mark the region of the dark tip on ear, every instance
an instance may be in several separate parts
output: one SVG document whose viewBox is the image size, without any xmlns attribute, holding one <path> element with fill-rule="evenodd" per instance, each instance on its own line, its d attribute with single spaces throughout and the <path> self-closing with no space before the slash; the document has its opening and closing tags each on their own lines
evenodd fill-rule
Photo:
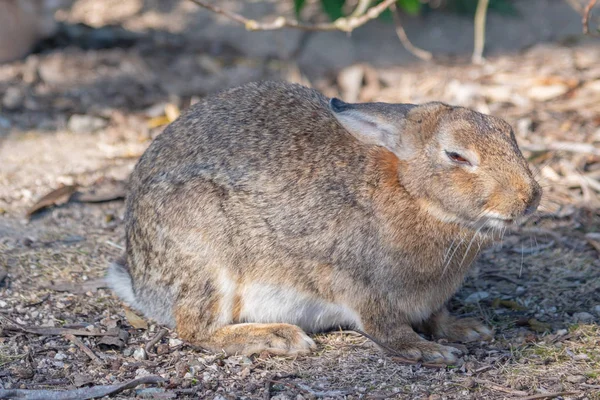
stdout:
<svg viewBox="0 0 600 400">
<path fill-rule="evenodd" d="M 344 111 L 349 108 L 349 104 L 344 102 L 343 101 L 335 97 L 330 99 L 329 104 L 330 107 L 332 111 L 337 113 L 340 112 Z"/>
</svg>

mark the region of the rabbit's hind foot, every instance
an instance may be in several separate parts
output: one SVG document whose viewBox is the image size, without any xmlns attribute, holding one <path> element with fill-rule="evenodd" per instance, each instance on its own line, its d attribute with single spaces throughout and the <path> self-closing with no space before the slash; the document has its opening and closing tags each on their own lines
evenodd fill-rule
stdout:
<svg viewBox="0 0 600 400">
<path fill-rule="evenodd" d="M 248 355 L 266 352 L 276 355 L 292 356 L 308 354 L 316 348 L 314 341 L 301 329 L 297 326 L 283 323 L 243 323 L 239 324 L 227 325 L 214 332 L 209 338 L 195 341 L 200 346 L 215 352 L 223 351 L 229 355 L 237 354 Z"/>
</svg>

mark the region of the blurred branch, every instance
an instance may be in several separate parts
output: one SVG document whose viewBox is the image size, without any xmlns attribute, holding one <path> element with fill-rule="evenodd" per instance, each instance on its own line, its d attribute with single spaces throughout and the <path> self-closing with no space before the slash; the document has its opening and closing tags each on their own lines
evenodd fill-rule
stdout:
<svg viewBox="0 0 600 400">
<path fill-rule="evenodd" d="M 583 27 L 583 33 L 585 34 L 589 34 L 589 21 L 591 13 L 591 9 L 593 8 L 596 3 L 597 0 L 590 0 L 587 6 L 585 7 L 582 21 Z"/>
<path fill-rule="evenodd" d="M 277 16 L 273 22 L 261 22 L 247 18 L 241 15 L 211 4 L 203 0 L 190 0 L 199 6 L 218 14 L 222 15 L 244 26 L 247 30 L 254 31 L 262 31 L 275 30 L 283 28 L 290 28 L 313 31 L 333 31 L 338 30 L 346 32 L 351 32 L 355 29 L 376 18 L 384 11 L 390 7 L 397 0 L 384 0 L 379 4 L 370 8 L 366 8 L 362 14 L 354 15 L 356 11 L 349 18 L 343 17 L 336 20 L 330 23 L 304 24 L 296 20 L 288 19 L 282 16 Z M 364 7 L 365 3 L 368 6 L 369 1 L 360 1 L 357 7 Z"/>
<path fill-rule="evenodd" d="M 370 5 L 372 1 L 373 0 L 359 0 L 357 5 L 355 9 L 351 15 L 351 17 L 356 17 L 364 14 Z"/>
<path fill-rule="evenodd" d="M 583 10 L 578 0 L 566 0 L 567 3 L 576 11 L 581 14 L 583 13 Z"/>
<path fill-rule="evenodd" d="M 482 64 L 484 59 L 483 58 L 483 54 L 485 43 L 485 36 L 486 18 L 489 0 L 479 0 L 476 11 L 474 23 L 474 49 L 472 57 L 472 62 L 476 64 Z"/>
<path fill-rule="evenodd" d="M 413 45 L 409 39 L 402 25 L 398 11 L 396 6 L 397 5 L 393 4 L 389 6 L 394 20 L 396 33 L 403 46 L 410 52 L 417 57 L 422 60 L 432 60 L 432 54 L 425 50 L 419 48 Z"/>
</svg>

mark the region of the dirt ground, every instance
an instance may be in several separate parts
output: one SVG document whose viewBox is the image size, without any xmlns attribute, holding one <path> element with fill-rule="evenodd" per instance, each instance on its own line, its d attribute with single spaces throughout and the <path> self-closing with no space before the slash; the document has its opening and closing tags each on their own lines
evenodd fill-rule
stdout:
<svg viewBox="0 0 600 400">
<path fill-rule="evenodd" d="M 138 378 L 142 384 L 115 394 L 117 398 L 305 399 L 319 398 L 487 399 L 526 398 L 600 399 L 600 103 L 600 47 L 598 41 L 585 40 L 535 46 L 523 52 L 491 57 L 484 66 L 473 66 L 460 57 L 432 63 L 383 68 L 361 63 L 308 80 L 293 59 L 249 58 L 224 43 L 188 40 L 186 36 L 157 30 L 134 35 L 114 27 L 101 30 L 61 31 L 60 35 L 24 60 L 0 66 L 0 382 L 0 394 L 10 389 L 78 390 L 73 398 Z M 381 352 L 368 340 L 353 332 L 334 332 L 315 336 L 319 349 L 312 355 L 293 359 L 260 355 L 252 357 L 225 357 L 189 347 L 172 332 L 138 317 L 119 302 L 100 280 L 109 262 L 120 255 L 124 245 L 122 186 L 140 154 L 180 109 L 217 90 L 253 80 L 271 78 L 298 81 L 349 101 L 421 102 L 438 99 L 504 117 L 513 125 L 519 142 L 545 192 L 541 208 L 525 225 L 517 227 L 493 247 L 483 250 L 463 288 L 450 303 L 455 314 L 482 318 L 495 329 L 494 341 L 464 345 L 466 354 L 457 365 L 441 369 L 405 364 Z M 65 193 L 53 199 L 63 203 L 74 190 L 79 190 L 68 203 L 37 212 L 29 218 L 25 214 L 43 196 L 60 187 Z M 76 9 L 64 20 L 77 21 Z M 127 1 L 116 2 L 126 9 Z"/>
</svg>

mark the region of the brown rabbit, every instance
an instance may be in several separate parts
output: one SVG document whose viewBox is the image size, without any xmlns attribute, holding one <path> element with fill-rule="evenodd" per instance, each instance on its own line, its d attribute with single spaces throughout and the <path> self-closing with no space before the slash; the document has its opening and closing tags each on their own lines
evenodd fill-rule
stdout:
<svg viewBox="0 0 600 400">
<path fill-rule="evenodd" d="M 268 351 L 278 354 L 303 354 L 316 346 L 305 333 L 341 327 L 360 329 L 407 357 L 433 362 L 455 362 L 457 349 L 423 339 L 415 330 L 452 341 L 465 341 L 489 338 L 492 331 L 475 320 L 451 318 L 444 305 L 456 291 L 481 245 L 490 241 L 491 233 L 536 210 L 542 192 L 519 149 L 510 126 L 500 119 L 438 102 L 421 105 L 373 103 L 349 104 L 334 98 L 329 100 L 315 90 L 292 84 L 265 81 L 227 90 L 192 107 L 157 137 L 138 163 L 131 177 L 126 216 L 127 259 L 111 266 L 107 277 L 116 294 L 146 315 L 177 330 L 181 338 L 211 350 L 245 354 Z"/>
</svg>

